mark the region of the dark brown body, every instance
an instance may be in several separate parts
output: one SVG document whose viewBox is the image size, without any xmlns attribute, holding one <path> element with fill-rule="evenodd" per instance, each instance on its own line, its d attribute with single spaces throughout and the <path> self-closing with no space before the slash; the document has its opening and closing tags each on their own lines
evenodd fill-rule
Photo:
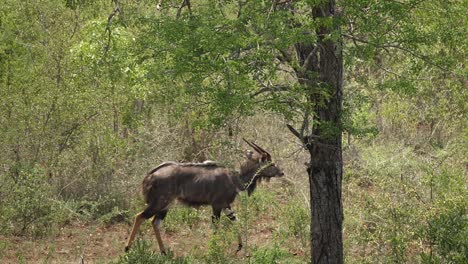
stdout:
<svg viewBox="0 0 468 264">
<path fill-rule="evenodd" d="M 177 199 L 188 206 L 195 207 L 206 205 L 212 206 L 214 222 L 219 219 L 222 209 L 230 220 L 237 220 L 231 208 L 231 204 L 240 191 L 247 190 L 249 195 L 255 190 L 258 181 L 265 178 L 280 177 L 284 175 L 282 171 L 272 163 L 271 155 L 254 143 L 246 141 L 257 152 L 247 151 L 245 160 L 241 165 L 240 172 L 230 170 L 211 161 L 206 161 L 202 163 L 187 163 L 165 162 L 149 172 L 145 177 L 142 184 L 142 191 L 147 207 L 135 217 L 134 225 L 125 249 L 128 250 L 141 223 L 146 219 L 153 217 L 153 227 L 161 252 L 166 253 L 160 235 L 160 225 L 167 213 L 172 202 Z M 239 251 L 243 245 L 239 235 Z"/>
<path fill-rule="evenodd" d="M 224 167 L 211 163 L 201 163 L 197 164 L 189 163 L 183 163 L 167 162 L 162 164 L 152 171 L 143 179 L 142 190 L 147 205 L 148 215 L 158 214 L 156 212 L 166 211 L 172 201 L 176 199 L 189 206 L 211 205 L 212 207 L 221 209 L 229 207 L 234 200 L 236 196 L 244 187 L 237 173 L 231 171 Z"/>
</svg>

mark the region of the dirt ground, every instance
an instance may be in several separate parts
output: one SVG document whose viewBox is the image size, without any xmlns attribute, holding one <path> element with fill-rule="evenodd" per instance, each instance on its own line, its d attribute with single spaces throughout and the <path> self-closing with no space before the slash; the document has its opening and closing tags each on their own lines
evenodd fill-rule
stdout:
<svg viewBox="0 0 468 264">
<path fill-rule="evenodd" d="M 0 251 L 0 263 L 82 263 L 82 259 L 86 263 L 106 263 L 117 260 L 120 256 L 124 254 L 124 247 L 131 230 L 131 225 L 126 223 L 118 223 L 120 224 L 109 225 L 97 224 L 99 225 L 79 224 L 69 225 L 60 229 L 58 233 L 49 237 L 33 240 L 23 237 L 0 237 L 0 241 L 3 241 Z M 198 244 L 201 239 L 206 239 L 207 244 L 209 234 L 200 230 L 188 234 L 188 230 L 184 230 L 180 233 L 164 232 L 163 239 L 165 244 L 175 255 L 180 256 L 187 255 L 192 247 L 200 247 Z M 158 249 L 157 244 L 148 220 L 148 223 L 143 224 L 137 236 L 137 240 L 143 238 L 152 242 L 156 252 Z M 201 229 L 205 230 L 207 228 L 203 227 Z"/>
<path fill-rule="evenodd" d="M 27 236 L 0 236 L 0 264 L 9 263 L 105 263 L 118 260 L 124 254 L 124 247 L 131 230 L 132 219 L 127 219 L 123 222 L 107 225 L 101 222 L 93 223 L 76 221 L 68 224 L 45 237 L 33 239 Z M 201 218 L 193 227 L 185 226 L 178 226 L 172 231 L 163 222 L 163 240 L 166 247 L 176 256 L 203 256 L 209 249 L 209 243 L 214 231 L 211 222 L 211 208 L 207 207 L 191 210 L 200 210 Z M 248 258 L 252 248 L 257 247 L 270 246 L 278 240 L 275 236 L 279 231 L 286 228 L 279 220 L 277 211 L 273 212 L 268 209 L 250 219 L 247 234 L 242 233 L 244 248 L 239 254 L 234 254 L 238 241 L 234 238 L 231 245 L 234 258 L 238 258 L 242 263 L 242 259 Z M 282 249 L 300 258 L 308 254 L 308 247 L 295 237 L 291 237 L 285 241 L 280 242 Z M 136 238 L 150 241 L 156 253 L 159 249 L 149 220 L 142 224 Z M 275 197 L 280 203 L 286 201 L 286 197 Z"/>
<path fill-rule="evenodd" d="M 76 223 L 62 228 L 55 234 L 45 238 L 33 239 L 22 237 L 0 237 L 0 263 L 87 263 L 106 263 L 116 260 L 124 254 L 124 246 L 132 226 L 128 223 L 120 223 L 112 225 L 96 224 L 96 225 Z M 200 223 L 199 227 L 192 229 L 184 229 L 178 232 L 163 232 L 163 239 L 166 246 L 177 256 L 185 256 L 197 250 L 206 250 L 212 230 L 209 223 Z M 249 245 L 261 245 L 272 239 L 271 219 L 262 219 L 253 224 L 249 240 Z M 158 249 L 149 221 L 143 224 L 136 238 L 150 240 L 156 252 Z M 245 249 L 236 256 L 240 258 L 245 258 Z M 305 252 L 298 251 L 289 253 L 302 256 Z M 233 253 L 236 247 L 236 241 L 232 242 Z"/>
<path fill-rule="evenodd" d="M 85 263 L 98 263 L 107 262 L 111 260 L 117 259 L 119 255 L 123 253 L 124 244 L 130 228 L 125 224 L 118 224 L 109 226 L 99 225 L 95 226 L 91 225 L 75 224 L 61 228 L 56 234 L 46 238 L 36 239 L 32 240 L 24 237 L 0 237 L 3 242 L 2 249 L 0 249 L 0 263 L 81 263 L 82 257 Z"/>
</svg>

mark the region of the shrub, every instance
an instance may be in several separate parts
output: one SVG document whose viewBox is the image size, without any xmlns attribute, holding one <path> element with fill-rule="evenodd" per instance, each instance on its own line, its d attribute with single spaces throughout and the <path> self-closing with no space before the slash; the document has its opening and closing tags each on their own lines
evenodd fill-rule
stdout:
<svg viewBox="0 0 468 264">
<path fill-rule="evenodd" d="M 297 199 L 291 199 L 286 206 L 282 212 L 283 220 L 286 224 L 287 228 L 285 235 L 287 237 L 295 237 L 300 239 L 302 246 L 304 246 L 308 243 L 310 234 L 310 214 L 304 203 L 303 203 Z"/>
<path fill-rule="evenodd" d="M 151 243 L 146 240 L 137 240 L 134 244 L 129 252 L 123 256 L 121 256 L 115 264 L 136 264 L 155 263 L 180 264 L 184 264 L 193 263 L 190 258 L 178 257 L 174 257 L 173 253 L 169 251 L 167 255 L 163 255 L 156 253 L 151 250 Z"/>
<path fill-rule="evenodd" d="M 267 186 L 259 186 L 261 187 L 257 187 L 256 191 L 249 197 L 248 198 L 248 206 L 249 212 L 251 212 L 257 214 L 269 214 L 269 212 L 273 208 L 277 207 L 277 201 L 275 198 L 275 194 L 273 189 L 269 188 L 267 190 Z"/>
<path fill-rule="evenodd" d="M 6 183 L 5 186 L 9 186 L 9 189 L 4 190 L 4 198 L 0 203 L 0 227 L 4 232 L 22 235 L 30 234 L 36 236 L 40 236 L 45 235 L 58 220 L 66 217 L 67 213 L 61 210 L 60 203 L 55 200 L 53 195 L 53 191 L 44 172 L 35 166 L 31 168 L 23 168 L 19 170 L 16 177 L 9 177 L 5 179 Z"/>
<path fill-rule="evenodd" d="M 291 263 L 292 254 L 281 249 L 281 247 L 276 244 L 272 247 L 260 248 L 255 248 L 252 253 L 252 257 L 249 261 L 249 263 L 261 264 L 282 263 Z"/>
<path fill-rule="evenodd" d="M 452 199 L 443 201 L 428 219 L 428 224 L 423 233 L 427 241 L 433 246 L 433 250 L 429 253 L 420 254 L 424 263 L 468 263 L 468 243 L 466 238 L 468 237 L 467 208 L 467 204 L 465 199 L 460 197 L 459 199 Z"/>
<path fill-rule="evenodd" d="M 204 258 L 207 263 L 232 263 L 233 261 L 229 257 L 227 253 L 227 249 L 228 249 L 232 241 L 235 241 L 234 237 L 230 234 L 229 230 L 219 228 L 211 237 L 208 243 L 208 250 Z"/>
</svg>

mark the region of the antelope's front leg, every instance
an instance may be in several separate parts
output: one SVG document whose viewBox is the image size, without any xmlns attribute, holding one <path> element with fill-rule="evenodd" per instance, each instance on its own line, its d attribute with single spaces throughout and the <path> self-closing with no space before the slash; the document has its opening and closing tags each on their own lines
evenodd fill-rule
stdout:
<svg viewBox="0 0 468 264">
<path fill-rule="evenodd" d="M 224 209 L 225 216 L 226 215 L 232 222 L 237 221 L 237 219 L 235 215 L 233 209 L 232 211 L 231 207 L 228 207 Z M 236 251 L 236 253 L 238 252 L 243 248 L 242 239 L 239 231 L 238 236 L 238 247 Z"/>
<path fill-rule="evenodd" d="M 214 207 L 213 205 L 212 210 L 213 212 L 212 217 L 212 221 L 213 225 L 215 225 L 216 226 L 219 221 L 221 214 L 222 209 L 217 207 Z"/>
</svg>

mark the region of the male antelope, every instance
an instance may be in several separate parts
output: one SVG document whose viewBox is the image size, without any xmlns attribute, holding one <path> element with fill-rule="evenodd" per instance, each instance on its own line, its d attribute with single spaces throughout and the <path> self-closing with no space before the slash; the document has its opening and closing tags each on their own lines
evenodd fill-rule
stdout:
<svg viewBox="0 0 468 264">
<path fill-rule="evenodd" d="M 139 227 L 144 220 L 153 217 L 152 224 L 161 253 L 165 255 L 165 250 L 160 233 L 160 226 L 168 211 L 171 203 L 176 199 L 185 204 L 192 207 L 203 205 L 211 205 L 213 213 L 212 217 L 213 221 L 218 221 L 222 210 L 231 221 L 237 220 L 231 208 L 231 204 L 239 192 L 247 190 L 249 195 L 255 190 L 257 182 L 262 179 L 268 180 L 272 177 L 280 177 L 285 174 L 272 162 L 271 155 L 256 144 L 243 139 L 257 152 L 247 151 L 245 160 L 240 167 L 240 172 L 230 170 L 211 161 L 206 161 L 202 163 L 187 163 L 165 162 L 149 172 L 143 180 L 142 190 L 147 206 L 142 212 L 136 215 L 131 233 L 126 244 L 125 251 L 129 249 Z M 242 242 L 239 235 L 238 252 L 242 247 Z"/>
</svg>

